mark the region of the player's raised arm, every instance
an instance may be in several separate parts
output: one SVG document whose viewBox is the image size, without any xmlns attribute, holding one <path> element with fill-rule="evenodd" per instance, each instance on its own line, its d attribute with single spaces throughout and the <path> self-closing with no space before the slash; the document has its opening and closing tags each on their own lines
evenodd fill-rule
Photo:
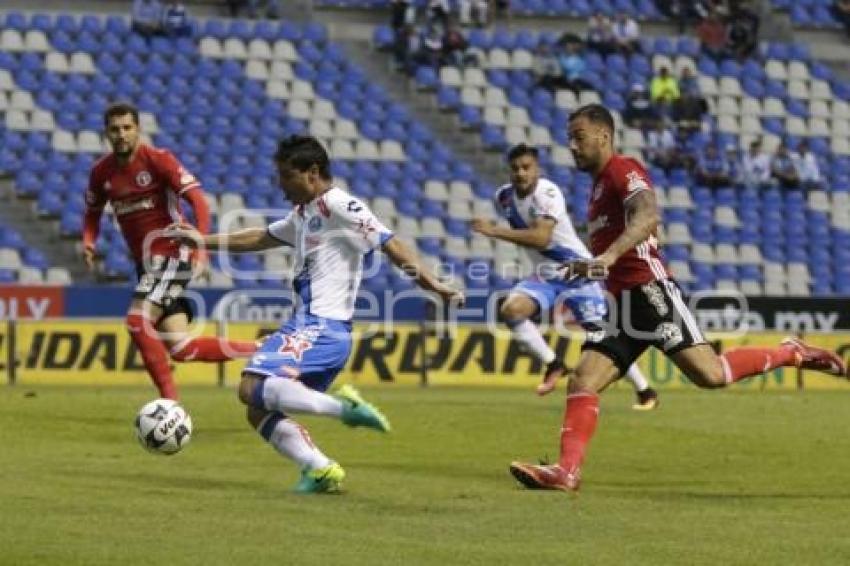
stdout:
<svg viewBox="0 0 850 566">
<path fill-rule="evenodd" d="M 515 244 L 540 250 L 544 250 L 549 246 L 556 223 L 552 218 L 542 217 L 535 220 L 528 228 L 522 229 L 509 228 L 498 224 L 491 220 L 476 218 L 471 221 L 471 230 L 486 236 L 504 240 Z"/>
<path fill-rule="evenodd" d="M 292 246 L 289 242 L 283 241 L 272 235 L 271 229 L 253 228 L 245 229 L 230 233 L 220 233 L 203 235 L 195 228 L 189 225 L 172 225 L 167 231 L 167 235 L 188 245 L 208 250 L 219 250 L 236 253 L 243 252 L 256 252 L 283 246 Z"/>
<path fill-rule="evenodd" d="M 397 238 L 391 238 L 385 242 L 382 248 L 393 263 L 414 279 L 419 286 L 426 290 L 435 292 L 447 300 L 455 300 L 463 303 L 464 296 L 461 291 L 441 282 L 438 277 L 425 267 L 421 262 L 417 254 Z"/>
</svg>

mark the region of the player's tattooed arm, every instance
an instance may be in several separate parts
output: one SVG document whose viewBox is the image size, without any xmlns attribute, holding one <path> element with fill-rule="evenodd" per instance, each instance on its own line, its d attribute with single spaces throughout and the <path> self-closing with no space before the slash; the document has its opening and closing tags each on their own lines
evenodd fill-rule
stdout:
<svg viewBox="0 0 850 566">
<path fill-rule="evenodd" d="M 473 219 L 471 223 L 472 230 L 486 236 L 504 240 L 522 246 L 540 250 L 546 249 L 550 244 L 556 222 L 548 217 L 538 217 L 528 229 L 515 229 L 499 225 L 490 220 L 478 218 Z"/>
<path fill-rule="evenodd" d="M 660 216 L 654 191 L 649 190 L 643 190 L 630 196 L 624 203 L 626 223 L 626 227 L 622 234 L 611 244 L 605 252 L 595 259 L 609 267 L 622 255 L 650 237 L 660 223 Z"/>
</svg>

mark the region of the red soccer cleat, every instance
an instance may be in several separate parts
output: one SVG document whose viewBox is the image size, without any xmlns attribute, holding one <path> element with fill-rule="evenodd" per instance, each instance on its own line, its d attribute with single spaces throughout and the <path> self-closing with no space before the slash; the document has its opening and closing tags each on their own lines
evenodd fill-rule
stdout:
<svg viewBox="0 0 850 566">
<path fill-rule="evenodd" d="M 528 489 L 548 489 L 574 492 L 578 490 L 581 481 L 579 469 L 569 474 L 558 464 L 547 465 L 538 465 L 519 462 L 512 462 L 509 469 L 512 475 Z"/>
<path fill-rule="evenodd" d="M 782 345 L 794 349 L 796 360 L 796 366 L 802 369 L 810 369 L 820 371 L 838 377 L 847 377 L 847 369 L 843 360 L 836 354 L 828 350 L 807 345 L 801 341 L 792 337 L 788 337 L 781 342 Z"/>
<path fill-rule="evenodd" d="M 554 390 L 557 384 L 557 380 L 567 375 L 572 371 L 568 368 L 559 360 L 555 360 L 548 365 L 542 381 L 537 387 L 536 391 L 538 395 L 542 396 L 546 395 Z"/>
</svg>

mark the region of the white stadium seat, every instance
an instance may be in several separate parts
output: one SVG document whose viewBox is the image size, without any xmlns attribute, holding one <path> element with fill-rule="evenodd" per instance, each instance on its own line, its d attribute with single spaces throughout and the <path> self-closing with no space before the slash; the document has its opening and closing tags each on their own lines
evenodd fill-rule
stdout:
<svg viewBox="0 0 850 566">
<path fill-rule="evenodd" d="M 484 96 L 484 105 L 487 106 L 508 107 L 510 104 L 503 89 L 496 87 L 489 87 L 485 89 Z"/>
<path fill-rule="evenodd" d="M 59 73 L 67 73 L 69 70 L 69 65 L 67 56 L 63 53 L 54 51 L 47 53 L 45 60 L 45 68 L 49 71 Z"/>
<path fill-rule="evenodd" d="M 199 52 L 203 57 L 214 58 L 221 58 L 223 55 L 222 46 L 218 39 L 211 37 L 204 37 L 200 39 L 199 48 Z"/>
<path fill-rule="evenodd" d="M 359 139 L 360 135 L 356 125 L 353 121 L 345 119 L 337 119 L 334 123 L 334 136 L 338 138 L 349 140 L 354 140 Z"/>
<path fill-rule="evenodd" d="M 406 157 L 401 143 L 395 140 L 382 140 L 379 145 L 380 159 L 388 161 L 405 161 Z"/>
<path fill-rule="evenodd" d="M 270 73 L 270 78 L 288 81 L 294 80 L 294 75 L 291 62 L 279 60 L 275 60 L 271 62 Z"/>
<path fill-rule="evenodd" d="M 771 59 L 765 63 L 765 72 L 769 78 L 783 81 L 788 79 L 788 71 L 785 63 L 779 60 Z"/>
<path fill-rule="evenodd" d="M 268 65 L 264 60 L 253 59 L 247 61 L 245 68 L 245 75 L 249 78 L 256 80 L 264 81 L 268 80 L 270 76 Z"/>
<path fill-rule="evenodd" d="M 297 62 L 299 58 L 297 53 L 292 43 L 286 40 L 277 40 L 273 46 L 273 59 L 291 62 Z"/>
<path fill-rule="evenodd" d="M 466 86 L 472 86 L 484 88 L 490 85 L 484 73 L 484 71 L 476 67 L 467 67 L 463 72 L 463 84 Z"/>
<path fill-rule="evenodd" d="M 440 69 L 439 78 L 441 83 L 445 86 L 459 88 L 462 86 L 463 82 L 461 74 L 458 68 L 453 66 L 447 65 L 449 66 L 444 66 Z"/>
<path fill-rule="evenodd" d="M 248 48 L 248 55 L 251 60 L 262 60 L 266 61 L 271 60 L 273 56 L 271 47 L 265 39 L 255 38 L 250 41 Z"/>
<path fill-rule="evenodd" d="M 85 74 L 97 74 L 97 69 L 91 56 L 89 53 L 81 52 L 76 52 L 71 55 L 69 65 L 69 71 L 74 73 Z"/>
</svg>

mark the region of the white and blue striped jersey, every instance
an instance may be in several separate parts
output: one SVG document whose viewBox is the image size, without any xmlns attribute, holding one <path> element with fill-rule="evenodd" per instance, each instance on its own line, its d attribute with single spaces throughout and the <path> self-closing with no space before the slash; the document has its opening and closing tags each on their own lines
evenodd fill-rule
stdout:
<svg viewBox="0 0 850 566">
<path fill-rule="evenodd" d="M 495 194 L 496 206 L 499 212 L 514 229 L 527 229 L 538 218 L 544 217 L 556 221 L 550 242 L 546 249 L 542 250 L 524 247 L 537 274 L 555 273 L 554 269 L 568 260 L 590 258 L 591 255 L 586 246 L 578 236 L 567 213 L 565 201 L 561 190 L 551 181 L 541 177 L 532 192 L 524 198 L 520 198 L 512 184 L 502 185 Z"/>
<path fill-rule="evenodd" d="M 267 229 L 271 236 L 295 248 L 296 254 L 294 288 L 299 300 L 299 311 L 324 318 L 347 321 L 351 319 L 362 274 L 363 256 L 393 238 L 393 233 L 380 222 L 363 202 L 337 187 L 333 187 L 306 205 L 299 205 L 284 219 L 271 224 Z"/>
</svg>

